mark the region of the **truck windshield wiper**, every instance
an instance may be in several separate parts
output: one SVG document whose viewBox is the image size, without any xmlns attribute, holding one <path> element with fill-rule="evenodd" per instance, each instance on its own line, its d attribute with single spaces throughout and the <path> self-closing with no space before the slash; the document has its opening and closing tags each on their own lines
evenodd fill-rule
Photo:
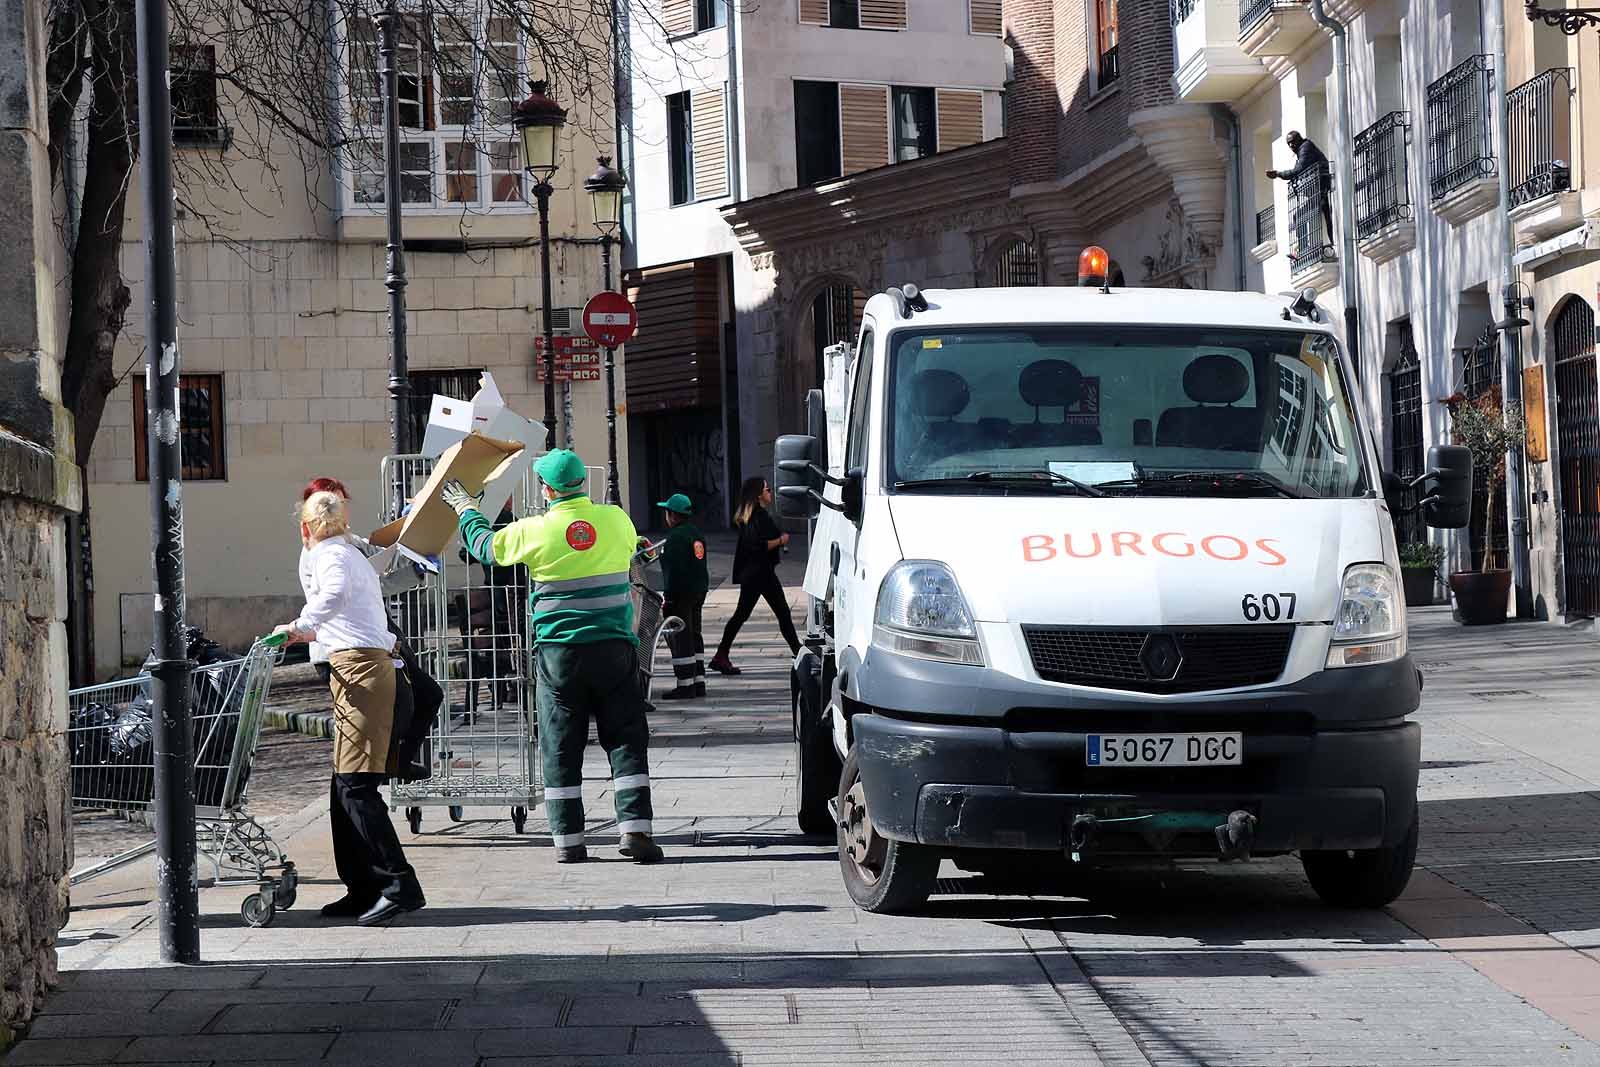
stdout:
<svg viewBox="0 0 1600 1067">
<path fill-rule="evenodd" d="M 1045 482 L 1069 488 L 1079 495 L 1101 497 L 1107 495 L 1096 487 L 1048 469 L 1029 469 L 1010 471 L 978 471 L 963 475 L 897 481 L 892 485 L 895 490 L 921 488 L 969 485 L 973 483 L 984 484 L 1040 484 Z"/>
<path fill-rule="evenodd" d="M 1161 494 L 1199 496 L 1227 493 L 1246 495 L 1254 495 L 1263 490 L 1282 497 L 1300 499 L 1302 494 L 1283 484 L 1263 475 L 1246 471 L 1190 471 L 1151 477 L 1143 477 L 1096 483 L 1096 488 L 1116 490 L 1126 489 Z"/>
</svg>

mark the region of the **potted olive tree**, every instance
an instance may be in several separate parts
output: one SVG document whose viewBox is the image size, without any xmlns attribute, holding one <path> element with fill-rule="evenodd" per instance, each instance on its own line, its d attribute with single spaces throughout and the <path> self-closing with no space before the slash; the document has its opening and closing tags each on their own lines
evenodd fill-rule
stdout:
<svg viewBox="0 0 1600 1067">
<path fill-rule="evenodd" d="M 1408 607 L 1431 606 L 1434 602 L 1434 590 L 1438 575 L 1438 569 L 1446 554 L 1442 547 L 1428 542 L 1411 542 L 1400 547 L 1399 552 L 1405 598 Z"/>
<path fill-rule="evenodd" d="M 1453 440 L 1471 451 L 1475 469 L 1483 472 L 1486 489 L 1483 507 L 1484 553 L 1479 571 L 1459 571 L 1449 575 L 1449 586 L 1455 595 L 1459 619 L 1465 626 L 1504 622 L 1512 578 L 1509 569 L 1498 567 L 1492 534 L 1506 476 L 1506 454 L 1511 448 L 1523 448 L 1527 432 L 1520 411 L 1504 412 L 1499 387 L 1494 386 L 1470 400 L 1458 392 L 1445 400 L 1451 415 Z"/>
</svg>

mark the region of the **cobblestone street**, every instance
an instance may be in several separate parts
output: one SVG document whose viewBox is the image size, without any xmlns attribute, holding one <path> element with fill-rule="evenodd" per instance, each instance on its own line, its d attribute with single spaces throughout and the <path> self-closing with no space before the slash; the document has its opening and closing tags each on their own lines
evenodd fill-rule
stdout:
<svg viewBox="0 0 1600 1067">
<path fill-rule="evenodd" d="M 274 832 L 303 872 L 299 904 L 264 930 L 239 923 L 240 888 L 202 890 L 204 967 L 157 966 L 148 862 L 79 888 L 71 924 L 61 935 L 63 983 L 6 1064 L 133 1062 L 194 1063 L 301 1062 L 746 1064 L 825 1062 L 1127 1064 L 1600 1064 L 1600 719 L 1592 710 L 1600 647 L 1589 635 L 1535 624 L 1464 632 L 1439 608 L 1413 615 L 1413 650 L 1425 671 L 1422 865 L 1404 898 L 1381 913 L 1331 911 L 1313 896 L 1293 859 L 1133 870 L 1031 895 L 995 896 L 948 864 L 940 892 L 917 917 L 872 916 L 850 905 L 829 844 L 796 832 L 785 662 L 771 617 L 755 616 L 734 657 L 747 668 L 740 679 L 713 678 L 710 701 L 658 710 L 652 756 L 664 866 L 640 869 L 620 859 L 603 836 L 610 804 L 600 752 L 591 749 L 587 791 L 596 863 L 557 868 L 538 811 L 520 838 L 503 811 L 469 809 L 459 825 L 431 807 L 421 835 L 401 834 L 426 886 L 430 907 L 383 929 L 330 926 L 315 909 L 336 896 L 320 777 L 298 759 L 257 783 L 268 797 L 286 775 L 301 783 L 301 809 L 274 819 Z M 732 603 L 724 589 L 707 606 L 712 634 Z"/>
</svg>

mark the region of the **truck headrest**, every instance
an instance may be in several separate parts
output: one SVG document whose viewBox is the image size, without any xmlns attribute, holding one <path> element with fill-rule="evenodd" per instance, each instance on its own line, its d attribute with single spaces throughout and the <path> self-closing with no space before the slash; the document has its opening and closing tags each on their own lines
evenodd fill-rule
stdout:
<svg viewBox="0 0 1600 1067">
<path fill-rule="evenodd" d="M 955 418 L 967 405 L 970 398 L 969 386 L 961 376 L 952 371 L 940 369 L 921 371 L 912 377 L 910 384 L 912 409 L 920 416 L 934 418 Z"/>
<path fill-rule="evenodd" d="M 1211 354 L 1195 358 L 1185 369 L 1183 380 L 1184 391 L 1195 404 L 1233 404 L 1242 398 L 1248 389 L 1249 379 L 1247 370 L 1237 358 L 1221 354 Z"/>
<path fill-rule="evenodd" d="M 1021 398 L 1032 407 L 1068 407 L 1079 403 L 1082 398 L 1082 374 L 1072 363 L 1058 359 L 1042 359 L 1029 364 L 1021 372 L 1018 385 Z"/>
</svg>

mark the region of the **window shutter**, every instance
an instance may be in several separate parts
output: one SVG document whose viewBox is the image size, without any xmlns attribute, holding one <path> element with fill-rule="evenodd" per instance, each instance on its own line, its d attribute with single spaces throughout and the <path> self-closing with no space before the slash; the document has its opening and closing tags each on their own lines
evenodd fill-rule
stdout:
<svg viewBox="0 0 1600 1067">
<path fill-rule="evenodd" d="M 722 86 L 710 89 L 696 90 L 691 94 L 692 108 L 693 188 L 695 200 L 717 199 L 729 193 L 725 106 L 725 93 Z"/>
<path fill-rule="evenodd" d="M 694 10 L 694 0 L 661 0 L 661 15 L 662 23 L 669 37 L 674 37 L 691 34 L 695 31 Z"/>
<path fill-rule="evenodd" d="M 829 0 L 798 0 L 798 20 L 800 24 L 807 25 L 828 26 L 830 21 L 829 14 Z"/>
<path fill-rule="evenodd" d="M 942 152 L 978 143 L 983 140 L 983 95 L 981 91 L 944 89 L 936 89 L 937 118 L 936 123 L 938 151 Z"/>
<path fill-rule="evenodd" d="M 907 11 L 906 0 L 859 0 L 860 26 L 864 29 L 893 30 L 904 30 L 907 25 Z"/>
<path fill-rule="evenodd" d="M 889 91 L 887 86 L 855 85 L 840 85 L 841 172 L 845 175 L 885 165 L 890 162 L 889 116 Z"/>
<path fill-rule="evenodd" d="M 1002 23 L 1001 0 L 969 0 L 969 29 L 972 34 L 1000 36 L 1002 32 Z"/>
</svg>

